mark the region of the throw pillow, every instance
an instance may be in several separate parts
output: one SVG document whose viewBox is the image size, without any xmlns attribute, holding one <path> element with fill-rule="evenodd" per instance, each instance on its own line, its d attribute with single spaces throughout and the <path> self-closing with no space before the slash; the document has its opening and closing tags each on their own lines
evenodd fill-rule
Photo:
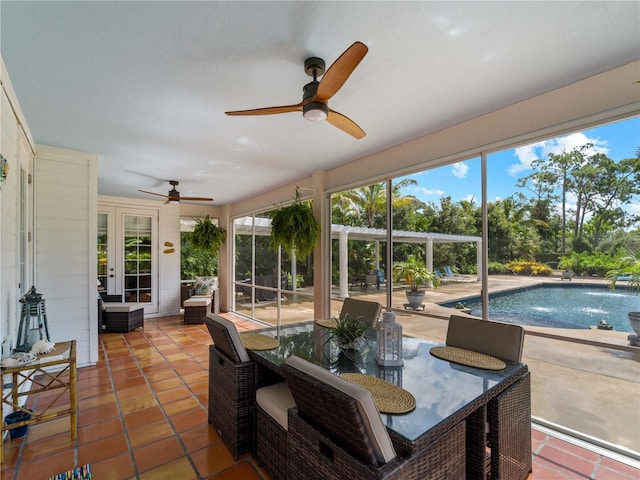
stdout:
<svg viewBox="0 0 640 480">
<path fill-rule="evenodd" d="M 211 295 L 217 286 L 217 277 L 196 277 L 195 291 L 195 295 Z"/>
</svg>

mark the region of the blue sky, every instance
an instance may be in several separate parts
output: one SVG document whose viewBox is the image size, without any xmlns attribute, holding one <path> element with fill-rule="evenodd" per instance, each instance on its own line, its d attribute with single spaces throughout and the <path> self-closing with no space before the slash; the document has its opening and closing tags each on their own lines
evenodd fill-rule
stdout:
<svg viewBox="0 0 640 480">
<path fill-rule="evenodd" d="M 505 198 L 519 190 L 516 186 L 517 179 L 531 173 L 530 162 L 536 158 L 546 158 L 549 153 L 560 153 L 588 143 L 593 143 L 593 152 L 603 153 L 617 161 L 622 159 L 635 157 L 637 150 L 640 146 L 640 117 L 639 117 L 569 134 L 533 144 L 488 155 L 488 200 L 492 201 L 498 199 Z M 477 204 L 481 203 L 480 157 L 466 161 L 409 176 L 419 182 L 418 186 L 405 189 L 402 193 L 413 195 L 425 202 L 439 203 L 440 196 L 451 196 L 454 202 L 474 198 Z M 629 211 L 640 214 L 640 203 L 628 207 Z"/>
</svg>

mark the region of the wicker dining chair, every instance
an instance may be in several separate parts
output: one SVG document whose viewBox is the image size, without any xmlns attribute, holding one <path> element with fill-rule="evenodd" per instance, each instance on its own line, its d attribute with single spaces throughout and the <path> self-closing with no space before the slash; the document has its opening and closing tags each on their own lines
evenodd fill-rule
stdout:
<svg viewBox="0 0 640 480">
<path fill-rule="evenodd" d="M 368 391 L 341 378 L 321 367 L 294 356 L 284 363 L 282 369 L 296 404 L 294 408 L 289 409 L 287 450 L 288 480 L 335 480 L 350 479 L 367 480 L 371 479 L 400 480 L 456 479 L 465 477 L 465 423 L 461 422 L 420 451 L 412 455 L 407 454 L 394 444 Z"/>
<path fill-rule="evenodd" d="M 510 387 L 490 401 L 488 405 L 471 414 L 467 420 L 467 444 L 486 445 L 489 454 L 488 462 L 484 459 L 467 459 L 469 464 L 474 465 L 473 475 L 478 478 L 490 478 L 494 480 L 524 480 L 532 469 L 531 444 L 531 407 L 530 374 L 527 373 Z M 474 351 L 514 362 L 521 362 L 525 334 L 523 326 L 456 315 L 452 315 L 449 320 L 446 342 L 447 345 Z M 472 453 L 483 449 L 471 448 Z"/>
<path fill-rule="evenodd" d="M 229 448 L 235 461 L 242 454 L 253 450 L 254 436 L 255 372 L 254 363 L 250 359 L 246 350 L 242 344 L 234 323 L 217 314 L 212 313 L 203 318 L 214 342 L 209 351 L 209 391 L 208 420 L 216 429 Z"/>
<path fill-rule="evenodd" d="M 349 297 L 344 300 L 339 317 L 342 319 L 348 314 L 352 318 L 360 319 L 368 327 L 374 326 L 380 314 L 382 306 L 378 302 L 374 302 L 354 299 Z"/>
<path fill-rule="evenodd" d="M 295 402 L 286 382 L 279 382 L 256 390 L 256 423 L 255 454 L 258 464 L 268 472 L 273 480 L 287 480 L 287 456 L 288 418 L 288 409 L 295 407 Z"/>
<path fill-rule="evenodd" d="M 524 329 L 521 325 L 493 321 L 459 315 L 450 315 L 446 339 L 446 345 L 465 349 L 493 356 L 508 361 L 521 362 L 524 340 Z"/>
</svg>

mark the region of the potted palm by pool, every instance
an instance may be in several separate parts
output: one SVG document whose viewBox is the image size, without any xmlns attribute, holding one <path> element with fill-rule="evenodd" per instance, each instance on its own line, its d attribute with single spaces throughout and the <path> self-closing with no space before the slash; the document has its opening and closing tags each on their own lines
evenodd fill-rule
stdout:
<svg viewBox="0 0 640 480">
<path fill-rule="evenodd" d="M 640 292 L 640 248 L 631 249 L 629 254 L 621 259 L 620 266 L 607 272 L 606 277 L 610 288 L 615 288 L 618 281 L 626 281 L 628 290 L 638 295 Z M 628 316 L 630 324 L 637 336 L 640 337 L 640 312 L 629 312 Z"/>
<path fill-rule="evenodd" d="M 426 291 L 418 288 L 429 283 L 435 287 L 440 283 L 438 275 L 428 269 L 423 261 L 413 255 L 409 255 L 406 261 L 402 261 L 394 262 L 393 267 L 393 276 L 395 281 L 404 280 L 409 287 L 406 293 L 408 303 L 414 310 L 422 305 Z"/>
</svg>

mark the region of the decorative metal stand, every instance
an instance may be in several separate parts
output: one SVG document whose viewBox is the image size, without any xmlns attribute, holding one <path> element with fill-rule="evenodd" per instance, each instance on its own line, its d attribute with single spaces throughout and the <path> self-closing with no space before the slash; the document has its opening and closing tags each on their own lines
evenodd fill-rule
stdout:
<svg viewBox="0 0 640 480">
<path fill-rule="evenodd" d="M 15 351 L 20 352 L 30 352 L 32 345 L 30 337 L 30 332 L 38 330 L 38 339 L 50 341 L 45 305 L 45 301 L 42 297 L 42 294 L 36 292 L 36 287 L 32 286 L 30 290 L 19 301 L 22 305 L 20 322 Z"/>
</svg>

